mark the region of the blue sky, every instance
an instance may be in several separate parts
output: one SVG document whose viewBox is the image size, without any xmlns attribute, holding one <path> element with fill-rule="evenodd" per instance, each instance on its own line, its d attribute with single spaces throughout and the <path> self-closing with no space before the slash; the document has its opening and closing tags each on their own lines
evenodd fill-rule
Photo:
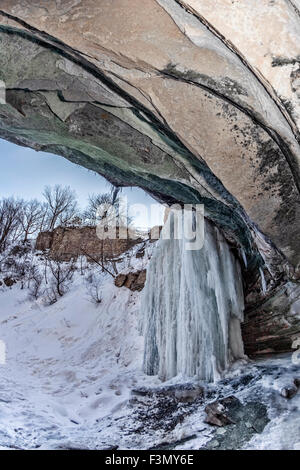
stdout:
<svg viewBox="0 0 300 470">
<path fill-rule="evenodd" d="M 42 201 L 42 193 L 45 185 L 53 185 L 58 184 L 71 186 L 76 192 L 80 207 L 83 208 L 87 205 L 89 194 L 106 192 L 110 190 L 110 186 L 104 178 L 97 174 L 74 164 L 62 157 L 42 152 L 37 152 L 31 149 L 20 147 L 0 139 L 0 197 L 12 196 L 27 199 L 37 198 Z M 128 197 L 128 204 L 145 204 L 150 215 L 150 204 L 157 204 L 151 197 L 142 190 L 138 188 L 126 188 L 121 192 Z M 161 216 L 154 217 L 151 221 L 145 210 L 141 210 L 135 217 L 135 222 L 137 226 L 144 227 L 161 223 Z"/>
</svg>

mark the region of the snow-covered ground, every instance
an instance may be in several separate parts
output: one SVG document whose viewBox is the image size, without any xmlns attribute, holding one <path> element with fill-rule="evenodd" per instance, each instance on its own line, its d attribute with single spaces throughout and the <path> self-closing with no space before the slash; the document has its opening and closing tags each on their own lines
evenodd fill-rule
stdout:
<svg viewBox="0 0 300 470">
<path fill-rule="evenodd" d="M 139 293 L 115 286 L 112 277 L 104 273 L 99 273 L 100 268 L 93 265 L 82 276 L 77 269 L 70 291 L 52 305 L 46 306 L 43 296 L 36 300 L 30 300 L 28 289 L 21 289 L 20 281 L 10 288 L 4 286 L 0 287 L 0 339 L 6 344 L 6 363 L 0 366 L 0 443 L 2 447 L 30 448 L 40 446 L 47 448 L 72 445 L 101 447 L 102 439 L 99 434 L 101 426 L 98 422 L 107 416 L 111 417 L 127 403 L 131 389 L 138 380 L 150 382 L 142 373 L 143 339 L 138 331 Z M 102 302 L 96 305 L 91 301 L 86 280 L 95 271 L 101 277 Z M 138 260 L 133 257 L 129 267 L 123 262 L 123 271 L 142 267 L 144 259 Z M 108 434 L 109 443 L 113 437 Z"/>
<path fill-rule="evenodd" d="M 21 289 L 19 282 L 10 288 L 0 286 L 0 339 L 6 343 L 6 363 L 0 366 L 0 448 L 50 449 L 79 448 L 101 449 L 116 445 L 121 449 L 145 449 L 160 446 L 183 449 L 197 449 L 209 444 L 219 447 L 218 436 L 226 435 L 226 428 L 217 429 L 204 423 L 204 407 L 210 401 L 231 395 L 237 397 L 243 405 L 250 402 L 265 405 L 270 421 L 261 433 L 256 432 L 242 447 L 253 449 L 300 449 L 300 392 L 289 401 L 279 394 L 282 387 L 300 376 L 300 367 L 292 363 L 290 355 L 251 363 L 242 362 L 234 367 L 222 381 L 205 387 L 206 399 L 176 405 L 167 399 L 162 403 L 154 398 L 132 397 L 132 389 L 143 386 L 148 388 L 162 386 L 158 378 L 145 376 L 142 371 L 143 340 L 138 329 L 141 293 L 133 292 L 124 287 L 116 288 L 110 276 L 102 274 L 102 302 L 97 305 L 91 302 L 84 279 L 88 274 L 81 275 L 77 269 L 70 291 L 52 305 L 46 306 L 42 298 L 29 301 L 27 289 Z M 169 381 L 167 385 L 187 382 L 187 378 L 177 377 Z M 134 268 L 140 267 L 144 260 L 134 260 Z"/>
<path fill-rule="evenodd" d="M 0 441 L 2 445 L 10 445 L 19 447 L 41 445 L 56 446 L 60 440 L 67 440 L 73 436 L 81 435 L 80 441 L 85 442 L 85 437 L 77 429 L 82 427 L 88 430 L 91 424 L 104 417 L 113 413 L 125 404 L 129 396 L 129 391 L 135 382 L 135 377 L 141 369 L 143 342 L 137 330 L 138 295 L 125 288 L 119 289 L 113 285 L 109 278 L 103 288 L 103 302 L 98 306 L 92 305 L 85 288 L 78 277 L 69 293 L 52 306 L 45 307 L 41 301 L 27 301 L 28 293 L 17 285 L 0 293 L 1 310 L 0 317 L 0 336 L 6 345 L 6 364 L 0 367 Z"/>
</svg>

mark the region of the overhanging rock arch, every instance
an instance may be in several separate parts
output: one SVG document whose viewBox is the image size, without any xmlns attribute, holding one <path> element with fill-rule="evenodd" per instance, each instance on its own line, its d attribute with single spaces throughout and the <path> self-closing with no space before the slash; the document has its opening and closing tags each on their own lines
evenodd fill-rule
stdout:
<svg viewBox="0 0 300 470">
<path fill-rule="evenodd" d="M 122 0 L 109 1 L 81 0 L 59 1 L 3 0 L 0 6 L 0 78 L 7 86 L 6 104 L 0 106 L 0 136 L 15 143 L 58 154 L 105 176 L 117 185 L 136 185 L 142 187 L 163 202 L 205 203 L 206 216 L 222 228 L 227 239 L 238 249 L 244 251 L 248 261 L 244 279 L 250 286 L 259 267 L 266 265 L 276 285 L 297 280 L 300 257 L 299 220 L 299 168 L 300 154 L 298 125 L 297 76 L 299 65 L 299 13 L 295 2 L 281 0 L 276 2 L 260 1 L 249 7 L 246 0 L 234 6 L 222 0 L 217 12 L 213 1 L 142 0 Z M 275 40 L 274 29 L 283 38 L 279 56 L 275 56 L 271 47 Z M 245 27 L 237 31 L 235 19 L 244 14 L 247 20 Z M 269 28 L 263 27 L 261 11 L 268 17 Z M 298 330 L 294 323 L 288 341 Z"/>
</svg>

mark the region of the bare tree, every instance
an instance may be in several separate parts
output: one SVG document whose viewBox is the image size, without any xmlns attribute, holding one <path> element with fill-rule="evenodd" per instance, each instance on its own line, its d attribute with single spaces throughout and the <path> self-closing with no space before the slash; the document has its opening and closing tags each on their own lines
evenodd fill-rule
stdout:
<svg viewBox="0 0 300 470">
<path fill-rule="evenodd" d="M 34 199 L 24 204 L 23 208 L 21 212 L 20 218 L 23 234 L 22 233 L 24 243 L 27 242 L 29 236 L 37 232 L 41 225 L 42 220 L 45 216 L 44 212 L 45 208 L 41 204 L 40 202 Z"/>
<path fill-rule="evenodd" d="M 71 263 L 64 263 L 60 261 L 56 260 L 48 260 L 48 264 L 52 276 L 51 283 L 51 287 L 54 292 L 58 294 L 59 297 L 62 297 L 67 291 L 69 287 L 72 282 L 73 277 L 75 268 L 75 264 L 73 260 Z"/>
<path fill-rule="evenodd" d="M 97 194 L 93 194 L 89 195 L 89 199 L 88 206 L 84 212 L 84 217 L 89 224 L 94 225 L 100 222 L 104 218 L 109 220 L 109 218 L 114 216 L 117 212 L 119 207 L 119 199 L 112 194 L 108 192 L 109 193 Z M 109 211 L 111 211 L 110 215 Z M 112 207 L 113 209 L 111 212 Z"/>
<path fill-rule="evenodd" d="M 22 200 L 16 200 L 11 197 L 9 198 L 3 198 L 0 202 L 0 252 L 5 250 L 6 247 L 12 236 L 13 235 L 17 236 L 20 225 L 20 217 L 21 213 L 24 203 Z"/>
<path fill-rule="evenodd" d="M 37 231 L 40 232 L 47 230 L 49 221 L 49 206 L 47 202 L 40 202 L 41 210 L 42 214 L 40 220 L 39 226 Z"/>
<path fill-rule="evenodd" d="M 59 185 L 55 185 L 54 187 L 46 186 L 43 193 L 48 205 L 48 211 L 49 217 L 48 224 L 48 228 L 51 232 L 58 224 L 63 225 L 67 225 L 72 218 L 76 215 L 77 211 L 77 204 L 75 192 L 68 186 L 67 187 L 63 187 Z"/>
</svg>

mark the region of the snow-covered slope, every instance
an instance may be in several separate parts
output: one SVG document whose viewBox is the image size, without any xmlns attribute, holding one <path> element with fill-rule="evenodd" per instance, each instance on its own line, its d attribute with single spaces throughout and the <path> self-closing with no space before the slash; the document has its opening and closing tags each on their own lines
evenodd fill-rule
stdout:
<svg viewBox="0 0 300 470">
<path fill-rule="evenodd" d="M 27 288 L 21 289 L 20 281 L 11 288 L 0 286 L 0 340 L 5 342 L 7 350 L 6 364 L 0 366 L 0 448 L 50 449 L 77 448 L 101 449 L 116 446 L 122 449 L 172 448 L 183 449 L 216 448 L 238 448 L 297 449 L 300 444 L 300 391 L 290 401 L 279 395 L 282 387 L 292 384 L 295 377 L 300 377 L 300 367 L 292 362 L 291 354 L 255 363 L 238 362 L 218 383 L 204 384 L 196 380 L 177 376 L 162 384 L 157 377 L 146 376 L 142 371 L 143 341 L 139 331 L 141 293 L 131 291 L 125 287 L 117 288 L 111 276 L 102 273 L 94 266 L 87 269 L 83 276 L 77 268 L 71 289 L 53 305 L 46 306 L 43 297 L 29 301 Z M 219 429 L 204 422 L 206 404 L 232 395 L 240 400 L 239 423 Z M 175 400 L 167 393 L 161 396 L 152 390 L 162 390 L 171 385 L 186 385 L 187 381 L 204 387 L 205 395 L 189 402 Z M 102 302 L 97 305 L 91 302 L 85 279 L 96 270 L 101 279 Z M 144 266 L 146 260 L 134 258 L 131 268 L 124 260 L 123 271 Z M 150 395 L 140 396 L 135 393 L 142 388 L 150 391 Z M 252 426 L 255 415 L 261 424 Z"/>
<path fill-rule="evenodd" d="M 103 301 L 97 306 L 91 303 L 79 276 L 69 293 L 52 306 L 45 307 L 41 301 L 30 301 L 26 299 L 28 292 L 15 286 L 0 293 L 0 337 L 6 343 L 7 355 L 5 365 L 0 366 L 0 402 L 1 406 L 0 423 L 0 442 L 18 446 L 39 445 L 44 441 L 62 438 L 61 431 L 57 432 L 57 427 L 65 429 L 66 437 L 81 424 L 88 426 L 89 420 L 94 421 L 110 414 L 125 403 L 129 395 L 129 389 L 134 385 L 134 377 L 141 369 L 143 342 L 137 331 L 137 315 L 139 304 L 138 295 L 125 288 L 119 290 L 108 277 L 103 287 Z"/>
</svg>

